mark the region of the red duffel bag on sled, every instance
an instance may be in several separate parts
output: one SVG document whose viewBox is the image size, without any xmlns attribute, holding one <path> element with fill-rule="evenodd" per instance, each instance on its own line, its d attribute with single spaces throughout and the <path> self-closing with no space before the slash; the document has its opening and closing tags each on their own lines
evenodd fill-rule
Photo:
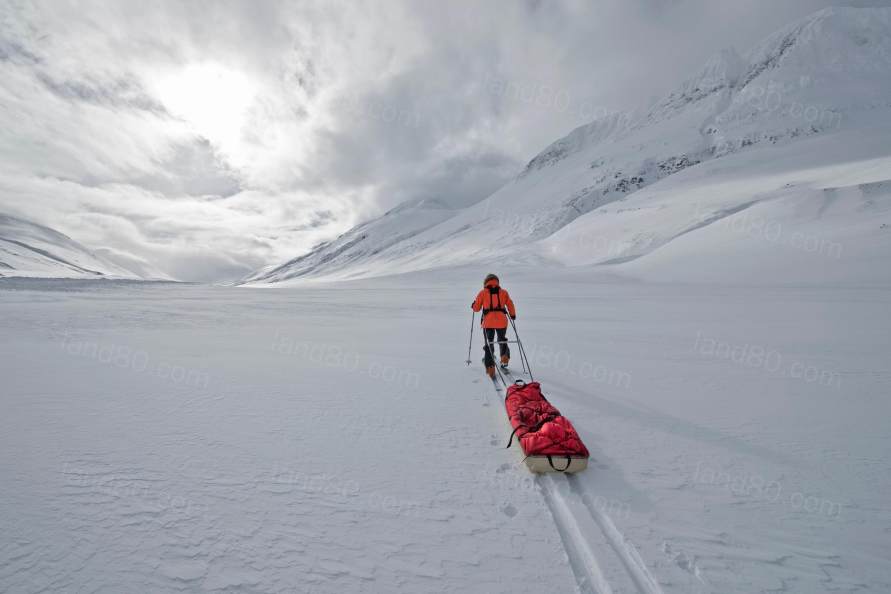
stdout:
<svg viewBox="0 0 891 594">
<path fill-rule="evenodd" d="M 513 431 L 507 447 L 511 446 L 515 435 L 525 455 L 524 462 L 533 473 L 559 472 L 574 473 L 586 469 L 589 453 L 570 421 L 564 417 L 560 413 L 543 395 L 538 382 L 527 383 L 519 380 L 507 389 L 505 401 L 505 405 Z"/>
</svg>

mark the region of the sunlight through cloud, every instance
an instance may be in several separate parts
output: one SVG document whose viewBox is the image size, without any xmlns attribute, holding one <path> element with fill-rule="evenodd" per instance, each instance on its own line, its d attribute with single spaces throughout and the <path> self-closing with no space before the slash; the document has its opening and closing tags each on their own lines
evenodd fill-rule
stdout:
<svg viewBox="0 0 891 594">
<path fill-rule="evenodd" d="M 155 91 L 164 105 L 173 115 L 186 121 L 200 134 L 218 146 L 225 152 L 231 152 L 237 149 L 242 137 L 242 132 L 249 108 L 256 95 L 252 81 L 242 73 L 213 62 L 191 63 L 174 72 L 159 78 Z"/>
</svg>

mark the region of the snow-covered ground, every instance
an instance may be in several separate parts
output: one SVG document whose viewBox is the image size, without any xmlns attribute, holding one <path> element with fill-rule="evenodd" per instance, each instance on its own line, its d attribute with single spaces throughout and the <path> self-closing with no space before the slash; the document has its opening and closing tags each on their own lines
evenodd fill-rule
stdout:
<svg viewBox="0 0 891 594">
<path fill-rule="evenodd" d="M 504 449 L 510 430 L 499 396 L 481 372 L 479 343 L 474 344 L 473 367 L 464 366 L 471 299 L 487 269 L 456 268 L 385 278 L 271 290 L 163 284 L 5 279 L 0 282 L 0 526 L 0 592 L 540 592 L 888 592 L 891 584 L 887 555 L 891 525 L 891 437 L 888 432 L 891 337 L 891 285 L 827 284 L 822 286 L 647 283 L 585 267 L 562 269 L 526 267 L 498 269 L 519 308 L 518 324 L 537 376 L 552 401 L 573 421 L 592 452 L 591 468 L 576 477 L 533 478 L 521 465 L 517 448 Z"/>
</svg>

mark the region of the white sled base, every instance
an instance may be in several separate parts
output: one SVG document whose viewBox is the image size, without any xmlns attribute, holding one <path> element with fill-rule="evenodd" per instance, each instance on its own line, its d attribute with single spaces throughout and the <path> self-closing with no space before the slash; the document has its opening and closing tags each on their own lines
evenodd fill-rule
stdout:
<svg viewBox="0 0 891 594">
<path fill-rule="evenodd" d="M 549 461 L 547 456 L 529 456 L 525 458 L 525 464 L 530 471 L 537 474 L 556 472 L 561 472 L 570 474 L 579 472 L 585 470 L 588 465 L 588 458 L 584 457 L 570 457 L 569 461 L 563 456 L 551 456 L 553 466 Z"/>
</svg>

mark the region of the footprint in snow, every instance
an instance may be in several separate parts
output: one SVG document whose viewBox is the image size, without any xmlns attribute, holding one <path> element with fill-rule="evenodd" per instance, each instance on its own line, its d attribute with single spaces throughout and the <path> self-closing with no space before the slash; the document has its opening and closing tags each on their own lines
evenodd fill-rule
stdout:
<svg viewBox="0 0 891 594">
<path fill-rule="evenodd" d="M 519 513 L 516 507 L 509 503 L 502 506 L 501 509 L 502 513 L 511 518 L 515 517 Z"/>
</svg>

